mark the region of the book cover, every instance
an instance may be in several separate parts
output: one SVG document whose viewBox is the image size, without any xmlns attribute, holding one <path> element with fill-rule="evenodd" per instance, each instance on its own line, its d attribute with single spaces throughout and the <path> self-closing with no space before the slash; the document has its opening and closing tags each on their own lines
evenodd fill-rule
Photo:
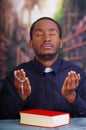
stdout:
<svg viewBox="0 0 86 130">
<path fill-rule="evenodd" d="M 26 110 L 20 111 L 20 124 L 33 126 L 46 127 L 56 127 L 69 124 L 70 122 L 70 114 L 65 112 L 60 112 L 49 110 L 36 109 L 32 109 L 30 110 Z"/>
</svg>

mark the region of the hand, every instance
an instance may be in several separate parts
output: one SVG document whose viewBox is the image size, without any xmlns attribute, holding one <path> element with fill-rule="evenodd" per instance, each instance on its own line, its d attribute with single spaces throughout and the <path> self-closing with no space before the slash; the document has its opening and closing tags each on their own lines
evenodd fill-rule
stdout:
<svg viewBox="0 0 86 130">
<path fill-rule="evenodd" d="M 26 74 L 24 70 L 22 69 L 20 70 L 14 71 L 14 83 L 18 91 L 18 93 L 24 101 L 25 99 L 26 101 L 26 98 L 30 95 L 31 91 L 31 87 L 29 79 L 26 77 Z"/>
<path fill-rule="evenodd" d="M 79 86 L 80 74 L 76 74 L 76 72 L 75 71 L 71 71 L 68 73 L 68 77 L 65 79 L 62 89 L 62 93 L 65 98 L 71 103 L 74 103 L 76 100 L 77 95 L 76 94 L 75 89 Z"/>
</svg>

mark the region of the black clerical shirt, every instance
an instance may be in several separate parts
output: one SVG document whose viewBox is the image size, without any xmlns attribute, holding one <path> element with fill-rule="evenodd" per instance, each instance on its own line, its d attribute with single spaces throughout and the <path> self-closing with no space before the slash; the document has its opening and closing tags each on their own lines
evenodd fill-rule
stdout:
<svg viewBox="0 0 86 130">
<path fill-rule="evenodd" d="M 74 116 L 82 117 L 80 116 L 86 117 L 86 75 L 82 70 L 81 68 L 71 63 L 60 58 L 58 58 L 54 64 L 51 67 L 53 71 L 51 72 L 46 73 L 44 72 L 45 68 L 42 64 L 35 59 L 29 62 L 25 63 L 22 64 L 17 67 L 9 74 L 4 82 L 3 86 L 0 93 L 0 119 L 4 119 L 9 118 L 7 119 L 14 118 L 19 118 L 19 111 L 22 110 L 36 108 L 53 110 L 58 111 L 62 111 L 69 112 L 71 116 L 76 117 Z M 75 103 L 69 103 L 62 94 L 61 91 L 64 81 L 67 76 L 69 71 L 71 71 L 71 70 L 75 71 L 81 75 L 81 80 L 80 80 L 78 88 L 76 89 L 77 97 L 78 97 Z M 29 78 L 31 86 L 31 93 L 29 97 L 25 100 L 22 100 L 18 93 L 16 88 L 14 85 L 14 70 L 18 70 L 16 69 L 24 69 L 26 73 L 26 76 Z"/>
</svg>

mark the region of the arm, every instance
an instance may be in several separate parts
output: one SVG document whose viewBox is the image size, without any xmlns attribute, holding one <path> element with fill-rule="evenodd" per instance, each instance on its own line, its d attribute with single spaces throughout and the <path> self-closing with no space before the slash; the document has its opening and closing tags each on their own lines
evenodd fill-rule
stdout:
<svg viewBox="0 0 86 130">
<path fill-rule="evenodd" d="M 82 117 L 80 116 L 86 117 L 86 79 L 84 75 L 82 79 L 82 75 L 80 79 L 80 77 L 80 75 L 75 73 L 74 71 L 73 73 L 73 71 L 69 73 L 67 78 L 65 79 L 62 89 L 62 93 L 66 99 L 69 103 L 72 108 L 73 112 L 73 113 L 77 113 L 75 114 L 79 116 Z M 79 80 L 80 80 L 80 84 L 79 85 Z"/>
<path fill-rule="evenodd" d="M 14 74 L 12 72 L 11 75 L 7 76 L 7 77 L 4 82 L 4 83 L 0 92 L 0 119 L 10 119 L 19 118 L 19 111 L 23 109 L 26 104 L 27 100 L 24 99 L 26 99 L 28 95 L 26 95 L 26 89 L 27 91 L 26 87 L 27 83 L 27 77 L 24 84 L 24 90 L 25 92 L 23 96 L 25 97 L 22 97 L 21 92 L 21 91 L 20 87 L 21 83 L 17 81 L 18 80 L 14 78 Z M 15 88 L 14 82 L 15 80 L 15 84 L 19 86 L 17 86 Z M 29 95 L 31 91 L 29 91 L 28 93 Z"/>
</svg>

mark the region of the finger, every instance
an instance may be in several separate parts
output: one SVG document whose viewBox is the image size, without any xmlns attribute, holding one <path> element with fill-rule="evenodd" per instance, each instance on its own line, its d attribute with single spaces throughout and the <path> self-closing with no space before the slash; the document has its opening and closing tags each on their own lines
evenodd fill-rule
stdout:
<svg viewBox="0 0 86 130">
<path fill-rule="evenodd" d="M 77 75 L 75 71 L 72 71 L 71 74 L 71 83 L 72 81 L 71 88 L 73 90 L 75 90 L 78 84 Z"/>
<path fill-rule="evenodd" d="M 18 71 L 14 71 L 14 83 L 17 89 L 20 89 L 22 84 L 19 78 L 19 74 L 20 72 L 19 71 L 21 70 L 16 70 Z"/>
<path fill-rule="evenodd" d="M 78 87 L 79 86 L 80 74 L 77 74 L 76 77 L 76 86 Z"/>
<path fill-rule="evenodd" d="M 31 87 L 29 79 L 26 77 L 25 80 L 24 85 L 25 87 L 24 88 L 25 94 L 29 96 L 29 95 L 31 92 Z"/>
<path fill-rule="evenodd" d="M 81 78 L 79 73 L 77 76 L 78 76 L 78 80 L 82 79 Z"/>
<path fill-rule="evenodd" d="M 21 80 L 22 80 L 24 76 L 23 75 L 24 72 L 23 69 L 21 69 L 17 71 L 17 77 Z"/>
<path fill-rule="evenodd" d="M 68 77 L 66 77 L 66 80 L 65 78 L 64 83 L 61 91 L 63 95 L 65 95 L 67 88 L 68 81 Z"/>
<path fill-rule="evenodd" d="M 18 75 L 18 70 L 16 71 L 14 71 L 14 78 L 17 79 Z"/>
<path fill-rule="evenodd" d="M 26 76 L 26 74 L 24 70 L 22 69 L 21 68 L 19 78 L 22 80 L 24 80 Z"/>
<path fill-rule="evenodd" d="M 14 75 L 17 79 L 24 80 L 26 76 L 26 74 L 24 70 L 22 69 L 20 70 L 14 71 Z"/>
<path fill-rule="evenodd" d="M 16 77 L 16 71 L 14 71 L 14 77 Z"/>
<path fill-rule="evenodd" d="M 67 88 L 70 88 L 72 84 L 72 77 L 71 79 L 72 75 L 72 71 L 68 73 L 68 81 Z"/>
<path fill-rule="evenodd" d="M 16 87 L 17 85 L 18 87 L 19 83 L 17 76 L 17 71 L 14 71 L 14 83 Z"/>
<path fill-rule="evenodd" d="M 24 84 L 26 87 L 26 89 L 28 89 L 30 85 L 30 82 L 28 78 L 26 76 Z"/>
<path fill-rule="evenodd" d="M 19 70 L 15 71 L 14 72 L 14 76 L 15 78 L 19 77 Z"/>
<path fill-rule="evenodd" d="M 71 90 L 75 89 L 76 85 L 76 72 L 74 71 L 70 71 L 68 74 L 68 82 L 67 87 L 70 91 Z"/>
<path fill-rule="evenodd" d="M 74 71 L 71 72 L 71 77 L 72 83 L 71 87 L 74 89 L 78 87 L 80 78 L 80 74 L 78 74 Z"/>
<path fill-rule="evenodd" d="M 64 82 L 63 86 L 66 87 L 67 87 L 68 81 L 68 77 L 67 77 Z"/>
<path fill-rule="evenodd" d="M 62 93 L 64 93 L 67 88 L 68 80 L 67 76 L 66 79 L 65 78 L 64 83 L 62 89 Z"/>
</svg>

